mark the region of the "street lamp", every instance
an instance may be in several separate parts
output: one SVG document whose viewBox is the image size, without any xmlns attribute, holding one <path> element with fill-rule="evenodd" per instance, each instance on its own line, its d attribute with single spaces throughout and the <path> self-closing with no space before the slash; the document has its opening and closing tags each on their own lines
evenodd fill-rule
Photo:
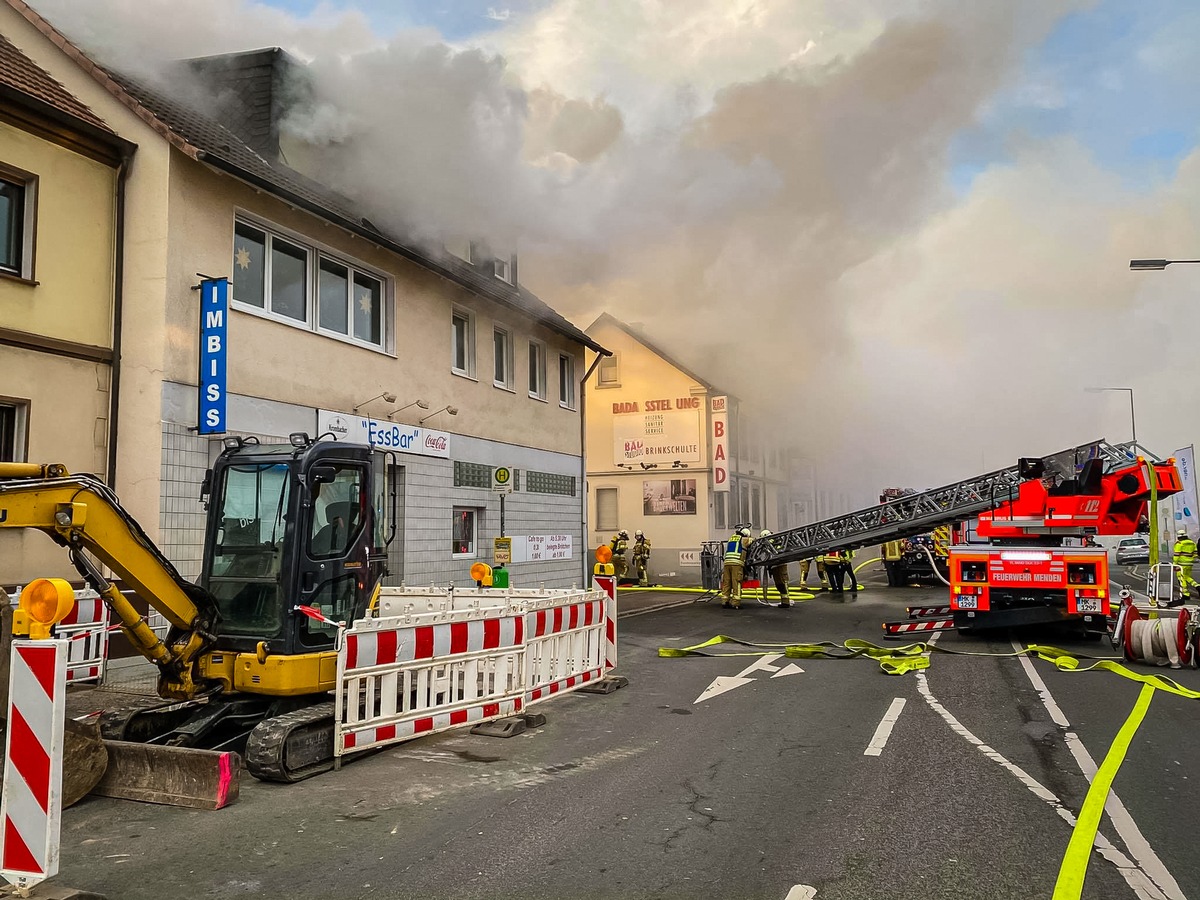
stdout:
<svg viewBox="0 0 1200 900">
<path fill-rule="evenodd" d="M 1135 447 L 1137 443 L 1136 436 L 1136 423 L 1134 401 L 1134 389 L 1130 387 L 1086 387 L 1085 391 L 1091 393 L 1112 392 L 1110 391 L 1123 392 L 1128 392 L 1129 396 L 1131 420 L 1132 438 Z"/>
<path fill-rule="evenodd" d="M 443 412 L 445 412 L 451 416 L 457 416 L 459 411 L 458 408 L 451 406 L 446 406 L 420 419 L 418 425 L 422 425 L 429 420 Z"/>
<path fill-rule="evenodd" d="M 1136 271 L 1154 271 L 1163 270 L 1168 266 L 1172 264 L 1200 263 L 1200 259 L 1178 260 L 1154 259 L 1134 259 L 1130 261 L 1130 269 Z"/>
</svg>

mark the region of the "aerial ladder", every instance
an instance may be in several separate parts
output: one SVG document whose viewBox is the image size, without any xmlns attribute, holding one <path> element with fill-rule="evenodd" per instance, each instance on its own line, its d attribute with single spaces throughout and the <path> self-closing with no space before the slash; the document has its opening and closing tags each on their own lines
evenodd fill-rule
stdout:
<svg viewBox="0 0 1200 900">
<path fill-rule="evenodd" d="M 755 541 L 748 550 L 746 567 L 769 566 L 812 558 L 837 550 L 852 550 L 927 533 L 940 526 L 963 522 L 1018 496 L 1020 485 L 1024 479 L 1019 464 L 941 487 L 895 499 L 875 506 L 772 534 L 769 538 Z M 1048 468 L 1060 467 L 1069 459 L 1073 467 L 1096 457 L 1109 465 L 1129 464 L 1141 451 L 1133 443 L 1111 444 L 1102 439 L 1041 458 Z"/>
</svg>

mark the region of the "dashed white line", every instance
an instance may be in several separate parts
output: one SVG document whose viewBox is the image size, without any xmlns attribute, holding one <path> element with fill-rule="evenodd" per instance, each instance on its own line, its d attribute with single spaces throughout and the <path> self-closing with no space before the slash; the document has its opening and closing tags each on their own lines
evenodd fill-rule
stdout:
<svg viewBox="0 0 1200 900">
<path fill-rule="evenodd" d="M 863 753 L 867 756 L 880 756 L 891 734 L 895 724 L 906 703 L 906 698 L 895 698 L 881 720 L 868 746 Z"/>
<path fill-rule="evenodd" d="M 1113 789 L 1109 794 L 1105 808 L 1119 836 L 1138 864 L 1170 900 L 1186 900 L 1181 888 L 1139 829 L 1128 810 Z M 1018 658 L 1027 676 L 1053 721 L 1065 730 L 1064 737 L 1066 745 L 1086 779 L 1091 783 L 1097 771 L 1097 764 L 1076 733 L 1071 730 L 1071 725 L 1028 656 L 1023 654 Z M 1013 640 L 1014 649 L 1020 651 L 1024 646 Z"/>
</svg>

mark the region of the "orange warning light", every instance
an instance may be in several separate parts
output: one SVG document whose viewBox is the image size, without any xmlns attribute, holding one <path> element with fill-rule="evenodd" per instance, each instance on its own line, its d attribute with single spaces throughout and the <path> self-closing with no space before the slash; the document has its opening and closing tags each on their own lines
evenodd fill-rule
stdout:
<svg viewBox="0 0 1200 900">
<path fill-rule="evenodd" d="M 599 563 L 606 564 L 612 560 L 612 550 L 610 546 L 606 544 L 602 544 L 596 548 L 596 558 Z"/>
<path fill-rule="evenodd" d="M 491 573 L 491 567 L 483 562 L 475 562 L 471 567 L 470 572 L 471 578 L 478 582 L 485 581 Z"/>
</svg>

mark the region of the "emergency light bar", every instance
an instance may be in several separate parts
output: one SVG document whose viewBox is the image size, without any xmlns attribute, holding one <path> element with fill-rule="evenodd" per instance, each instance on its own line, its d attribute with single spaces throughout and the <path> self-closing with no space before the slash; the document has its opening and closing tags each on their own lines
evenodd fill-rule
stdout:
<svg viewBox="0 0 1200 900">
<path fill-rule="evenodd" d="M 1052 559 L 1052 554 L 1045 551 L 1005 551 L 1000 554 L 1002 560 L 1011 561 L 1043 561 Z"/>
</svg>

